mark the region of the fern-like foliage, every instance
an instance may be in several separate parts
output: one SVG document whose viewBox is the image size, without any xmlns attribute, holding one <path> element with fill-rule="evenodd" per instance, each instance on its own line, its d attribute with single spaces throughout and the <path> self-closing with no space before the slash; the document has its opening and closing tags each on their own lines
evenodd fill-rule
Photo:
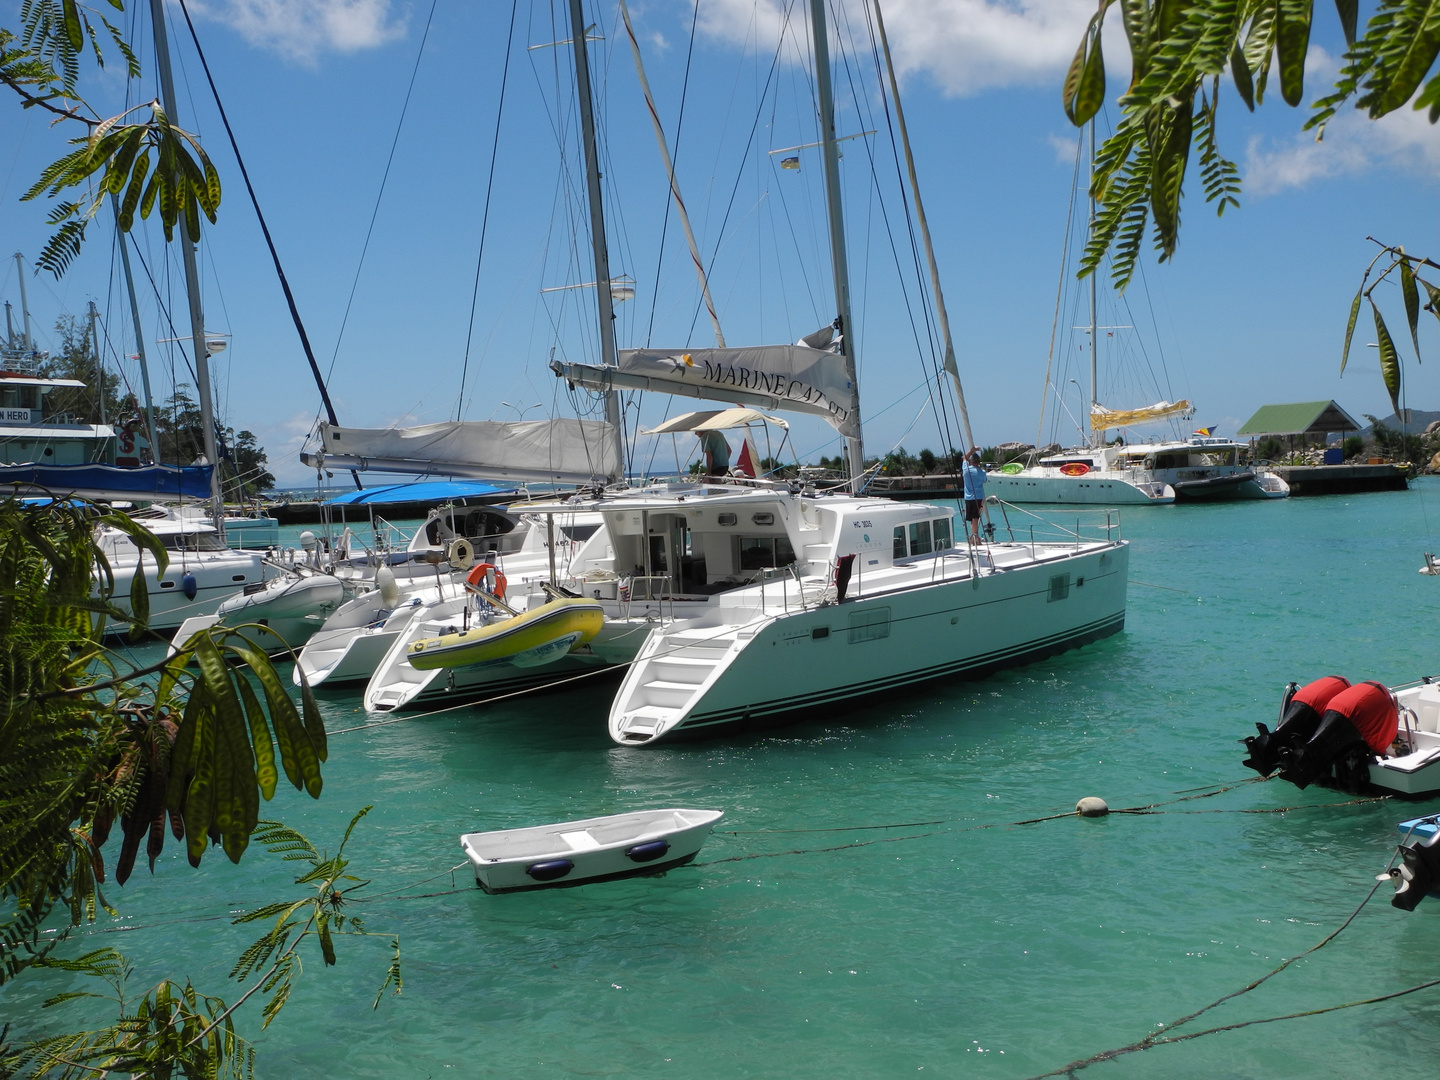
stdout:
<svg viewBox="0 0 1440 1080">
<path fill-rule="evenodd" d="M 1105 14 L 1114 3 L 1120 7 L 1131 57 L 1131 83 L 1119 97 L 1121 119 L 1097 156 L 1090 187 L 1099 204 L 1096 223 L 1082 263 L 1081 274 L 1093 273 L 1108 254 L 1116 287 L 1123 288 L 1133 274 L 1146 217 L 1153 221 L 1154 243 L 1162 261 L 1173 257 L 1178 243 L 1183 185 L 1194 146 L 1206 197 L 1219 214 L 1239 204 L 1239 170 L 1221 153 L 1216 119 L 1220 90 L 1219 75 L 1228 67 L 1236 92 L 1250 110 L 1263 102 L 1273 76 L 1287 105 L 1300 106 L 1304 97 L 1304 74 L 1315 0 L 1100 0 L 1065 80 L 1061 97 L 1067 115 L 1077 126 L 1088 122 L 1099 108 L 1095 87 L 1104 83 L 1100 36 Z M 1432 124 L 1440 119 L 1440 74 L 1429 75 L 1440 52 L 1440 0 L 1381 0 L 1363 35 L 1357 39 L 1358 0 L 1336 0 L 1336 9 L 1350 46 L 1335 92 L 1319 100 L 1306 127 L 1323 133 L 1324 124 L 1348 101 L 1376 119 L 1414 99 L 1415 109 L 1428 109 Z"/>
<path fill-rule="evenodd" d="M 101 851 L 116 825 L 123 835 L 113 877 L 123 885 L 143 848 L 152 870 L 169 833 L 185 842 L 193 866 L 214 841 L 237 863 L 258 826 L 260 800 L 273 798 L 281 769 L 294 786 L 318 798 L 327 742 L 317 705 L 307 686 L 298 709 L 269 660 L 240 630 L 198 633 L 160 666 L 156 685 L 138 678 L 103 643 L 108 624 L 126 616 L 111 601 L 115 578 L 95 540 L 95 530 L 105 525 L 126 532 L 161 574 L 168 563 L 166 551 L 152 533 L 124 514 L 74 500 L 28 506 L 14 499 L 0 500 L 0 669 L 0 963 L 0 984 L 12 978 L 52 949 L 56 936 L 41 941 L 40 927 L 58 904 L 68 909 L 72 926 L 108 909 L 101 887 L 108 875 Z M 136 573 L 129 598 L 134 626 L 143 631 L 148 593 L 144 573 Z M 314 852 L 300 837 L 295 850 L 314 859 Z"/>
</svg>

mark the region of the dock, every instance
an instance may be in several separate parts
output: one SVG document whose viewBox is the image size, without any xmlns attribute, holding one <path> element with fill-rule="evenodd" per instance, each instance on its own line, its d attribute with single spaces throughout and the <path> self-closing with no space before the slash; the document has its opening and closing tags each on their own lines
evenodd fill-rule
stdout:
<svg viewBox="0 0 1440 1080">
<path fill-rule="evenodd" d="M 1291 497 L 1298 497 L 1408 490 L 1407 467 L 1402 464 L 1383 463 L 1379 464 L 1343 464 L 1337 465 L 1271 466 L 1272 470 L 1290 485 Z"/>
</svg>

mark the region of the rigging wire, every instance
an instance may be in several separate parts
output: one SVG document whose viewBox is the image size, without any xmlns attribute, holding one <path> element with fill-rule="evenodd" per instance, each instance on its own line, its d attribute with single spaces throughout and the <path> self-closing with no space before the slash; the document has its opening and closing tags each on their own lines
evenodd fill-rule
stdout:
<svg viewBox="0 0 1440 1080">
<path fill-rule="evenodd" d="M 350 313 L 386 186 L 416 80 L 438 0 L 432 1 L 390 148 L 363 244 L 361 253 L 336 340 L 330 364 L 325 377 L 327 383 L 332 376 Z"/>
<path fill-rule="evenodd" d="M 473 334 L 483 256 L 488 228 L 488 219 L 493 189 L 498 152 L 498 148 L 508 81 L 508 73 L 513 47 L 514 30 L 518 11 L 518 0 L 512 0 L 512 8 L 506 42 L 505 56 L 502 68 L 501 82 L 482 218 L 471 304 L 456 412 L 456 421 L 462 420 L 464 409 L 464 399 Z M 434 0 L 432 0 L 432 16 L 434 8 Z"/>
<path fill-rule="evenodd" d="M 225 130 L 260 226 L 279 279 L 287 304 L 318 387 L 327 416 L 332 424 L 338 424 L 336 415 L 326 387 L 326 380 L 321 378 L 316 360 L 287 278 L 284 272 L 267 223 L 259 204 L 235 136 L 222 102 L 189 13 L 185 0 L 180 0 L 180 7 L 185 20 L 190 37 L 195 47 Z M 357 473 L 352 470 L 351 474 L 358 489 L 363 488 Z M 334 359 L 332 356 L 331 369 L 333 374 Z M 366 243 L 368 247 L 369 234 L 367 233 Z M 434 8 L 434 0 L 432 0 L 432 17 Z M 373 230 L 374 220 L 372 216 L 371 226 Z M 426 29 L 427 35 L 429 26 L 428 21 Z M 337 338 L 337 354 L 339 344 Z M 423 53 L 423 39 L 421 48 Z M 222 295 L 222 309 L 224 304 Z"/>
</svg>

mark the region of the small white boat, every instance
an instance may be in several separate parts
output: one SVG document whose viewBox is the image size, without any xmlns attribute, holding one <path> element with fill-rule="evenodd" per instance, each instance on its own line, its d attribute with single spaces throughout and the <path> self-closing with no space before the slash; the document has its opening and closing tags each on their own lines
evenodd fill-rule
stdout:
<svg viewBox="0 0 1440 1080">
<path fill-rule="evenodd" d="M 691 809 L 654 809 L 518 829 L 464 834 L 460 845 L 474 866 L 478 886 L 491 894 L 553 887 L 563 887 L 657 873 L 686 864 L 695 858 L 714 825 L 723 817 L 723 811 Z"/>
</svg>

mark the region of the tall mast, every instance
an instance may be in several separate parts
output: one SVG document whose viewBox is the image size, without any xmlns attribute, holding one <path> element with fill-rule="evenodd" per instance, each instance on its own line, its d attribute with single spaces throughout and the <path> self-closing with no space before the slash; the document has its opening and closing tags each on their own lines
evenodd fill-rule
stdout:
<svg viewBox="0 0 1440 1080">
<path fill-rule="evenodd" d="M 581 0 L 569 0 L 572 42 L 574 50 L 578 101 L 585 159 L 595 273 L 602 365 L 613 368 L 617 365 L 615 339 L 613 303 L 601 190 L 585 24 Z M 616 443 L 616 459 L 623 478 L 626 473 L 625 444 L 617 392 L 612 389 L 605 392 L 605 418 L 612 426 Z M 158 4 L 163 0 L 151 0 Z"/>
<path fill-rule="evenodd" d="M 148 363 L 143 340 L 142 326 L 128 252 L 128 237 L 118 229 L 118 219 L 116 228 L 121 252 L 122 264 L 128 295 L 139 364 L 141 370 L 147 432 L 153 460 L 156 464 L 161 464 L 160 449 L 155 427 L 153 401 Z M 112 209 L 118 213 L 118 201 L 113 192 L 111 196 Z"/>
<path fill-rule="evenodd" d="M 879 0 L 875 0 L 874 5 L 878 30 L 897 121 L 906 160 L 909 181 L 928 262 L 933 294 L 935 298 L 937 315 L 944 343 L 944 370 L 950 375 L 955 393 L 967 449 L 975 446 L 957 363 L 933 245 L 923 204 L 906 123 Z"/>
<path fill-rule="evenodd" d="M 825 6 L 827 0 L 810 0 L 815 71 L 824 168 L 835 298 L 846 376 L 850 384 L 852 417 L 857 429 L 860 421 L 858 380 L 856 370 L 857 335 L 851 317 L 849 282 L 838 166 L 839 156 L 836 137 Z M 863 447 L 861 437 L 845 438 L 852 492 L 859 494 L 863 469 Z"/>
<path fill-rule="evenodd" d="M 1089 278 L 1090 338 L 1091 346 L 1090 369 L 1090 403 L 1092 408 L 1098 404 L 1098 368 L 1097 364 L 1098 342 L 1097 307 L 1097 282 L 1098 272 L 1092 271 Z M 1092 411 L 1086 410 L 1086 443 L 1093 447 L 1103 445 L 1104 431 L 1096 432 L 1091 423 Z M 1090 176 L 1094 176 L 1095 156 L 1095 122 L 1093 117 L 1089 126 Z M 1089 234 L 1093 236 L 1096 216 L 1096 203 L 1092 185 L 1089 201 Z"/>
<path fill-rule="evenodd" d="M 27 355 L 27 360 L 32 360 L 35 348 L 31 330 L 31 324 L 25 280 L 23 255 L 17 251 L 14 256 L 17 266 L 17 275 L 20 291 L 24 336 L 24 345 Z"/>
<path fill-rule="evenodd" d="M 93 361 L 97 377 L 97 388 L 99 417 L 101 426 L 107 425 L 105 375 L 102 356 L 98 341 L 97 325 L 98 315 L 94 302 L 90 301 L 88 307 L 88 318 Z"/>
<path fill-rule="evenodd" d="M 185 215 L 181 214 L 182 239 L 181 245 L 189 304 L 198 395 L 201 414 L 203 446 L 206 459 L 211 466 L 211 509 L 215 527 L 223 534 L 223 504 L 221 498 L 219 464 L 216 442 L 210 371 L 196 254 L 197 237 L 189 236 Z M 150 5 L 156 56 L 163 106 L 171 123 L 178 124 L 178 107 L 174 88 L 165 19 L 164 0 L 150 0 Z"/>
</svg>

